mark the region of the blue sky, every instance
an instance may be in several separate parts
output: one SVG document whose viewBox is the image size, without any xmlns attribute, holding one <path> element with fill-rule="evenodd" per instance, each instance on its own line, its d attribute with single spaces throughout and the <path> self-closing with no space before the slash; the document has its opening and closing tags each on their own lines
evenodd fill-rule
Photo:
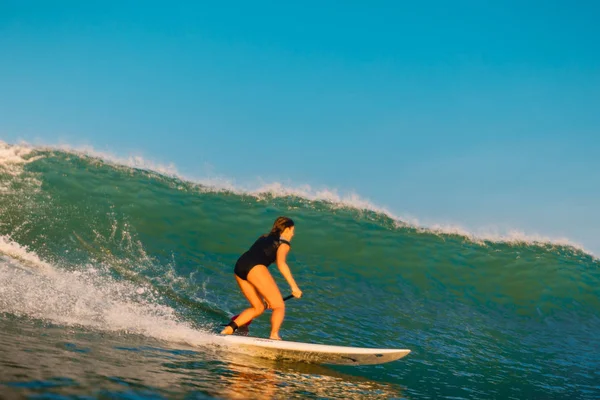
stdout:
<svg viewBox="0 0 600 400">
<path fill-rule="evenodd" d="M 218 5 L 201 2 L 67 2 L 3 1 L 0 5 L 0 140 L 85 145 L 123 156 L 133 153 L 161 163 L 173 162 L 184 175 L 201 177 L 210 172 L 243 184 L 259 179 L 356 193 L 401 215 L 410 215 L 426 223 L 453 223 L 475 230 L 491 227 L 570 239 L 600 253 L 600 79 L 600 7 L 595 2 L 505 1 L 490 5 L 480 1 L 428 2 L 375 1 L 225 2 Z"/>
</svg>

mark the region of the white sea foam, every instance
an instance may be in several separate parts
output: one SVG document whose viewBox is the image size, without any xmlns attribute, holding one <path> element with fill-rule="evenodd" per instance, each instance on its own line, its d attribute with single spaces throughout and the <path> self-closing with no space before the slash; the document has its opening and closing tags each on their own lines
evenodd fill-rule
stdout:
<svg viewBox="0 0 600 400">
<path fill-rule="evenodd" d="M 28 248 L 15 242 L 7 235 L 0 235 L 0 253 L 10 257 L 30 267 L 36 268 L 48 274 L 53 273 L 54 271 L 50 264 L 42 260 L 34 253 L 30 252 Z"/>
<path fill-rule="evenodd" d="M 180 321 L 172 308 L 158 303 L 152 295 L 152 289 L 140 286 L 128 281 L 116 281 L 96 267 L 88 264 L 83 270 L 67 271 L 56 268 L 40 259 L 37 255 L 4 236 L 0 241 L 0 311 L 20 316 L 25 316 L 64 325 L 84 326 L 92 329 L 140 334 L 158 339 L 195 345 L 209 343 L 211 339 L 209 334 Z"/>
<path fill-rule="evenodd" d="M 566 238 L 557 238 L 537 234 L 525 233 L 519 230 L 511 230 L 504 232 L 480 230 L 473 232 L 465 228 L 458 225 L 441 225 L 439 224 L 425 225 L 418 229 L 423 229 L 430 233 L 448 235 L 456 235 L 464 237 L 469 240 L 483 245 L 486 241 L 496 243 L 540 245 L 568 246 L 587 253 L 593 255 L 590 251 L 586 250 L 583 246 Z"/>
<path fill-rule="evenodd" d="M 22 174 L 24 165 L 36 159 L 31 157 L 25 158 L 33 151 L 32 147 L 15 145 L 10 145 L 0 140 L 0 174 L 4 175 L 6 178 L 0 180 L 0 194 L 9 194 L 14 192 L 12 188 L 13 179 L 7 179 L 6 176 L 15 177 Z M 37 183 L 34 179 L 26 178 L 28 180 L 33 183 Z"/>
<path fill-rule="evenodd" d="M 20 169 L 18 167 L 28 162 L 24 157 L 30 154 L 33 150 L 33 148 L 27 145 L 10 145 L 0 140 L 0 167 L 4 173 L 15 174 L 19 173 Z"/>
<path fill-rule="evenodd" d="M 518 230 L 510 230 L 502 232 L 487 230 L 471 230 L 457 224 L 427 224 L 412 216 L 399 215 L 364 198 L 353 192 L 341 194 L 336 189 L 321 188 L 315 189 L 308 185 L 294 185 L 275 182 L 268 183 L 262 182 L 251 184 L 238 184 L 234 180 L 221 177 L 206 177 L 202 178 L 188 177 L 178 172 L 174 164 L 163 164 L 152 162 L 138 155 L 134 156 L 122 157 L 106 152 L 97 151 L 90 146 L 51 145 L 35 146 L 25 143 L 17 145 L 8 145 L 0 141 L 0 165 L 6 160 L 17 164 L 22 161 L 24 156 L 35 150 L 59 150 L 76 155 L 99 159 L 116 167 L 129 167 L 153 172 L 203 186 L 205 191 L 225 191 L 243 195 L 250 195 L 260 199 L 265 196 L 280 197 L 295 196 L 312 201 L 324 201 L 335 207 L 345 207 L 376 212 L 387 216 L 397 222 L 398 226 L 408 226 L 419 231 L 441 235 L 459 235 L 466 239 L 483 245 L 486 241 L 499 243 L 518 244 L 570 246 L 575 249 L 585 252 L 595 257 L 593 253 L 580 244 L 566 238 L 556 238 L 545 235 L 528 233 Z"/>
</svg>

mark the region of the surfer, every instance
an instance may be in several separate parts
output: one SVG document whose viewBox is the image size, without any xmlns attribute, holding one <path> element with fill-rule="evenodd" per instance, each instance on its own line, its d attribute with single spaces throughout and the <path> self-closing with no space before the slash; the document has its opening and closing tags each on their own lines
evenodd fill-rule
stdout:
<svg viewBox="0 0 600 400">
<path fill-rule="evenodd" d="M 289 284 L 294 297 L 299 298 L 303 295 L 292 275 L 286 259 L 291 247 L 290 243 L 294 235 L 294 223 L 292 219 L 285 217 L 277 217 L 270 232 L 258 238 L 248 251 L 239 258 L 234 269 L 235 278 L 242 292 L 252 307 L 242 312 L 225 327 L 221 333 L 228 335 L 233 334 L 239 327 L 243 327 L 254 318 L 258 317 L 268 308 L 272 309 L 270 339 L 281 340 L 279 330 L 284 318 L 285 312 L 284 301 L 277 285 L 267 267 L 275 261 L 279 270 Z"/>
</svg>

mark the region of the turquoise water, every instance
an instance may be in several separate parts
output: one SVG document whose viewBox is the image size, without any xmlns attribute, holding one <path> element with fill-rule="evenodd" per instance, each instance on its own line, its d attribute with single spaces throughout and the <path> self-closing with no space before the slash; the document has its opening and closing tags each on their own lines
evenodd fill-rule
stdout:
<svg viewBox="0 0 600 400">
<path fill-rule="evenodd" d="M 251 192 L 220 190 L 171 176 L 69 151 L 0 144 L 0 392 L 7 397 L 87 396 L 105 398 L 441 398 L 590 399 L 600 397 L 600 261 L 576 246 L 527 239 L 497 240 L 426 229 L 404 223 L 385 213 L 345 203 L 281 191 Z M 287 315 L 281 333 L 284 339 L 350 346 L 409 348 L 413 353 L 399 361 L 379 366 L 351 367 L 326 367 L 256 359 L 212 348 L 206 338 L 246 305 L 231 272 L 236 259 L 281 214 L 296 220 L 296 234 L 288 261 L 305 297 L 287 302 Z M 268 336 L 269 323 L 267 314 L 252 323 L 251 335 Z M 270 267 L 284 294 L 289 290 L 274 266 Z"/>
</svg>

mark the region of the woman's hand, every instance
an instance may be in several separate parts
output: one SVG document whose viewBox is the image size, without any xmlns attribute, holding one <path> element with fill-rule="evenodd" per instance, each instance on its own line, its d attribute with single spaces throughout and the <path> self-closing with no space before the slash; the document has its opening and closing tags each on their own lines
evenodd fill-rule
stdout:
<svg viewBox="0 0 600 400">
<path fill-rule="evenodd" d="M 292 295 L 296 298 L 301 298 L 303 293 L 297 286 L 291 288 L 292 292 Z"/>
</svg>

